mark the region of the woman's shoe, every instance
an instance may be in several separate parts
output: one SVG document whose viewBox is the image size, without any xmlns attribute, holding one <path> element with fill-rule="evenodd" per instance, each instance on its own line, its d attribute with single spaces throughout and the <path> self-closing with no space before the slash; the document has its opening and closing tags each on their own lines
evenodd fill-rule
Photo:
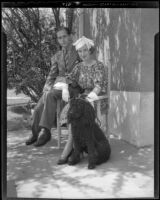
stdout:
<svg viewBox="0 0 160 200">
<path fill-rule="evenodd" d="M 68 160 L 68 156 L 67 158 L 60 158 L 57 163 L 59 165 L 66 164 Z"/>
<path fill-rule="evenodd" d="M 66 164 L 68 161 L 68 159 L 71 155 L 73 151 L 73 149 L 72 149 L 66 158 L 60 158 L 57 163 L 59 165 Z"/>
</svg>

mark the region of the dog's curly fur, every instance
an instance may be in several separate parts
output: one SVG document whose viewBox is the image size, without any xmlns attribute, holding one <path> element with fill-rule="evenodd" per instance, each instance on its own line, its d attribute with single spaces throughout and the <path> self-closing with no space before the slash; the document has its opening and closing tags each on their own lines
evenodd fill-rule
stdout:
<svg viewBox="0 0 160 200">
<path fill-rule="evenodd" d="M 80 155 L 83 151 L 88 153 L 88 168 L 91 169 L 95 168 L 96 165 L 106 162 L 109 158 L 111 153 L 111 150 L 109 142 L 102 131 L 99 126 L 95 121 L 96 117 L 95 111 L 91 104 L 86 100 L 82 98 L 75 98 L 70 100 L 70 107 L 68 113 L 68 122 L 71 123 L 71 131 L 72 131 L 74 147 L 71 156 L 69 157 L 68 164 L 71 165 L 77 164 L 80 160 Z"/>
</svg>

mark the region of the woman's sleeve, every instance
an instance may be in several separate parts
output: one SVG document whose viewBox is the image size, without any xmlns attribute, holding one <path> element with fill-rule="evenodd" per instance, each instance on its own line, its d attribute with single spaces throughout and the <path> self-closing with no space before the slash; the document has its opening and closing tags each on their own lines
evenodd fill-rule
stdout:
<svg viewBox="0 0 160 200">
<path fill-rule="evenodd" d="M 97 63 L 99 64 L 95 65 L 94 73 L 93 77 L 95 78 L 93 79 L 94 87 L 93 92 L 94 92 L 98 95 L 100 92 L 104 84 L 105 73 L 105 69 L 103 63 Z"/>
</svg>

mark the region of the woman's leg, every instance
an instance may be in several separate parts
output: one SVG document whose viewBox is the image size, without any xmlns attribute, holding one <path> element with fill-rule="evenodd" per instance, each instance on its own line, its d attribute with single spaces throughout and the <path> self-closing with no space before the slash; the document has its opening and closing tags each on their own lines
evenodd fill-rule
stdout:
<svg viewBox="0 0 160 200">
<path fill-rule="evenodd" d="M 58 162 L 58 164 L 65 164 L 67 161 L 68 155 L 70 154 L 73 147 L 73 140 L 71 132 L 71 126 L 69 123 L 68 131 L 69 133 L 67 142 L 62 153 Z"/>
</svg>

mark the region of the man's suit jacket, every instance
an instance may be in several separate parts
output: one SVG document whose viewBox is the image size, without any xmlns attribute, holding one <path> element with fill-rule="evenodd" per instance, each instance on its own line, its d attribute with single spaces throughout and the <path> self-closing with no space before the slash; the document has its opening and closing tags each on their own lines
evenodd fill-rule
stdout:
<svg viewBox="0 0 160 200">
<path fill-rule="evenodd" d="M 45 87 L 44 85 L 43 91 L 52 89 L 53 85 L 57 82 L 66 82 L 65 77 L 71 72 L 77 62 L 78 63 L 80 60 L 78 54 L 73 45 L 71 45 L 68 49 L 67 54 L 68 52 L 68 63 L 66 67 L 65 64 L 64 55 L 62 50 L 58 51 L 51 59 L 51 69 L 48 76 L 46 80 Z"/>
</svg>

